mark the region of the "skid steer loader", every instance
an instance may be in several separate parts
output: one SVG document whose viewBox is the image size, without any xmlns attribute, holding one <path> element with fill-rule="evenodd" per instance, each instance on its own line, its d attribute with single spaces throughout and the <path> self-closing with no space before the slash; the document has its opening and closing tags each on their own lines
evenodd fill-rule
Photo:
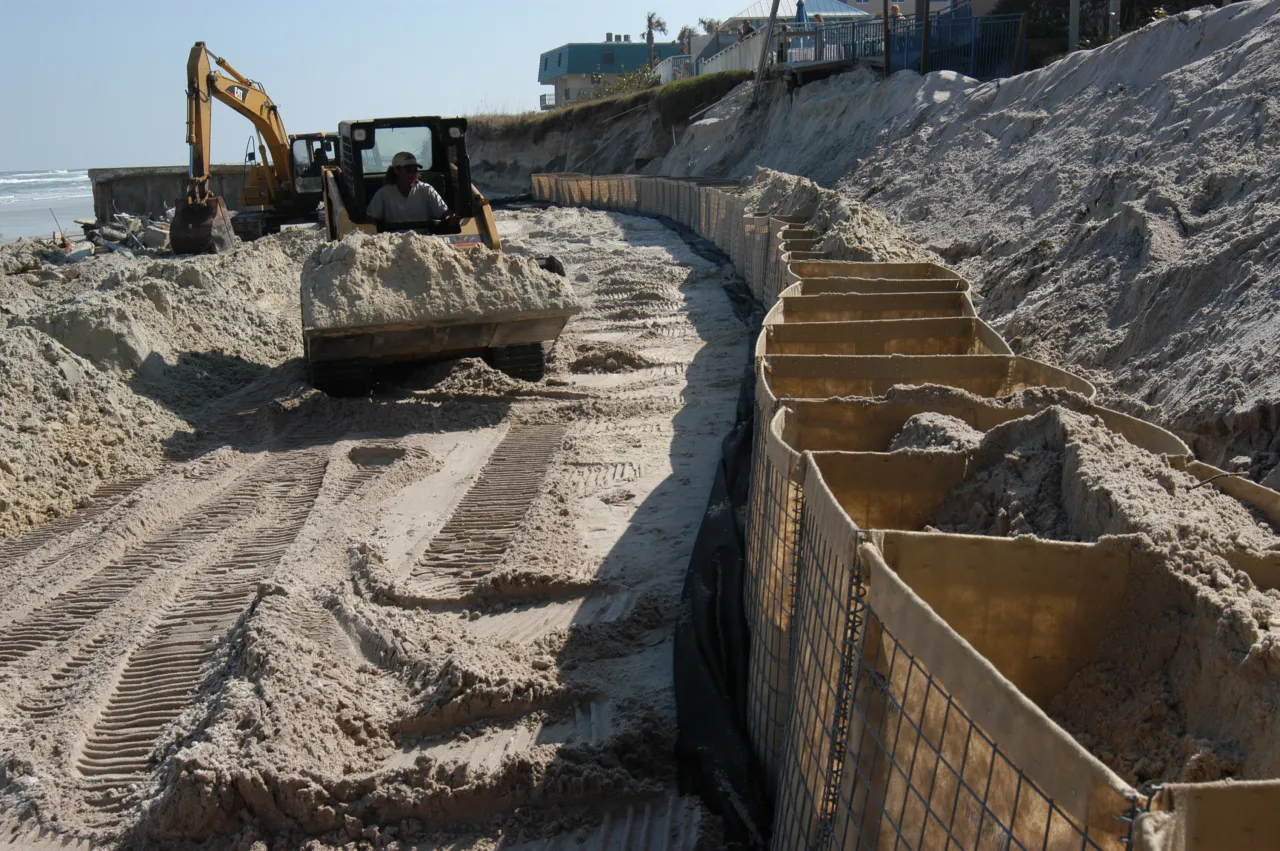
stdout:
<svg viewBox="0 0 1280 851">
<path fill-rule="evenodd" d="M 462 118 L 406 117 L 341 122 L 337 136 L 337 162 L 322 169 L 322 219 L 330 241 L 340 240 L 354 232 L 377 233 L 379 225 L 365 213 L 370 199 L 386 182 L 387 171 L 396 152 L 412 152 L 424 168 L 418 178 L 434 186 L 454 215 L 448 221 L 415 223 L 386 230 L 412 230 L 435 235 L 460 251 L 501 251 L 501 240 L 489 203 L 472 184 L 466 146 L 467 121 Z M 419 321 L 334 328 L 309 327 L 304 312 L 303 323 L 304 350 L 313 386 L 331 395 L 364 395 L 370 388 L 374 366 L 398 362 L 481 356 L 493 367 L 522 380 L 537 381 L 543 378 L 547 352 L 577 307 L 553 310 L 423 322 Z M 564 276 L 564 268 L 555 258 L 538 258 L 543 269 Z"/>
</svg>

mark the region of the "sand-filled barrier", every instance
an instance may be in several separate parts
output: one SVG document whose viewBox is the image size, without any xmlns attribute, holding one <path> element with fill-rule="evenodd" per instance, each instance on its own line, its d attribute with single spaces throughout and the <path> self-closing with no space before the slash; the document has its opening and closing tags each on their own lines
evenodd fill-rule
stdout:
<svg viewBox="0 0 1280 851">
<path fill-rule="evenodd" d="M 570 282 L 540 268 L 532 258 L 480 248 L 457 248 L 439 238 L 411 233 L 370 235 L 356 233 L 340 242 L 321 246 L 307 260 L 303 268 L 301 298 L 304 326 L 315 330 L 416 324 L 561 311 L 579 306 Z"/>
<path fill-rule="evenodd" d="M 773 848 L 800 848 L 821 841 L 876 847 L 905 837 L 913 848 L 945 843 L 1120 849 L 1141 840 L 1151 849 L 1215 847 L 1266 834 L 1280 770 L 1266 708 L 1280 698 L 1268 675 L 1280 603 L 1280 500 L 1273 492 L 1194 460 L 1184 442 L 1163 428 L 1094 403 L 1095 387 L 1083 376 L 1019 355 L 976 315 L 967 282 L 953 271 L 926 263 L 870 263 L 829 257 L 813 240 L 832 223 L 817 211 L 822 195 L 800 179 L 767 177 L 743 193 L 640 180 L 638 195 L 663 214 L 700 211 L 692 226 L 727 250 L 769 312 L 757 346 L 755 459 L 747 517 L 745 603 L 750 635 L 747 716 L 751 739 L 777 797 Z M 1215 818 L 1212 834 L 1187 833 L 1205 791 L 1231 818 Z M 921 259 L 886 245 L 885 260 Z M 1226 778 L 1259 781 L 1237 787 L 1206 785 Z M 1177 792 L 1151 794 L 1166 782 Z"/>
</svg>

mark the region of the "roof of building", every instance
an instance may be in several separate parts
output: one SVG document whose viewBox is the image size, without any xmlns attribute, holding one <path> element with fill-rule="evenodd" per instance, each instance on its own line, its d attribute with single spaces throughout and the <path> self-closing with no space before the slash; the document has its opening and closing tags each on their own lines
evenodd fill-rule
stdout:
<svg viewBox="0 0 1280 851">
<path fill-rule="evenodd" d="M 838 18 L 865 17 L 868 13 L 838 0 L 804 0 L 806 13 L 810 19 L 817 14 L 822 14 L 824 18 Z M 756 20 L 769 18 L 772 4 L 769 0 L 758 0 L 741 12 L 728 19 L 727 23 L 739 21 L 746 19 Z M 778 13 L 779 20 L 786 21 L 794 19 L 797 5 L 796 0 L 781 0 Z"/>
<path fill-rule="evenodd" d="M 648 47 L 644 41 L 636 42 L 616 42 L 570 43 L 540 54 L 538 82 L 547 82 L 565 74 L 623 74 L 638 70 L 648 63 Z M 657 61 L 680 53 L 678 44 L 668 42 L 654 44 Z"/>
</svg>

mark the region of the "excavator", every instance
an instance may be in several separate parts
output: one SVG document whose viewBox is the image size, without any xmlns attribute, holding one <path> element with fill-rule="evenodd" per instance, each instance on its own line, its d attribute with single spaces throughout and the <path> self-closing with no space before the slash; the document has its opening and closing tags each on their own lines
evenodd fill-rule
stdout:
<svg viewBox="0 0 1280 851">
<path fill-rule="evenodd" d="M 238 242 L 237 236 L 253 238 L 265 232 L 274 232 L 287 221 L 315 221 L 321 197 L 320 168 L 336 154 L 334 135 L 321 133 L 288 135 L 278 109 L 260 84 L 241 74 L 224 59 L 211 53 L 204 42 L 196 42 L 190 52 L 187 67 L 187 140 L 190 150 L 189 173 L 183 197 L 179 199 L 170 234 L 171 248 L 180 255 L 227 251 Z M 245 184 L 237 198 L 241 208 L 261 207 L 261 213 L 242 213 L 232 220 L 224 199 L 210 191 L 210 146 L 211 106 L 213 99 L 222 102 L 251 121 L 258 136 L 258 151 L 247 156 Z M 226 72 L 226 76 L 211 69 L 211 62 Z"/>
</svg>

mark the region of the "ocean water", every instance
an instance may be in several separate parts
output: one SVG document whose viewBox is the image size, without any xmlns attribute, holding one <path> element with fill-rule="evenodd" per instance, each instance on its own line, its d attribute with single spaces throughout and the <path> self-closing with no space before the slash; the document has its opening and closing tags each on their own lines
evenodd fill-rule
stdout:
<svg viewBox="0 0 1280 851">
<path fill-rule="evenodd" d="M 74 219 L 94 219 L 92 188 L 85 169 L 59 169 L 46 171 L 0 171 L 0 241 L 9 241 L 21 236 L 50 236 L 57 228 L 54 222 L 54 214 L 68 235 L 73 238 L 80 236 L 82 230 L 73 223 Z"/>
</svg>

